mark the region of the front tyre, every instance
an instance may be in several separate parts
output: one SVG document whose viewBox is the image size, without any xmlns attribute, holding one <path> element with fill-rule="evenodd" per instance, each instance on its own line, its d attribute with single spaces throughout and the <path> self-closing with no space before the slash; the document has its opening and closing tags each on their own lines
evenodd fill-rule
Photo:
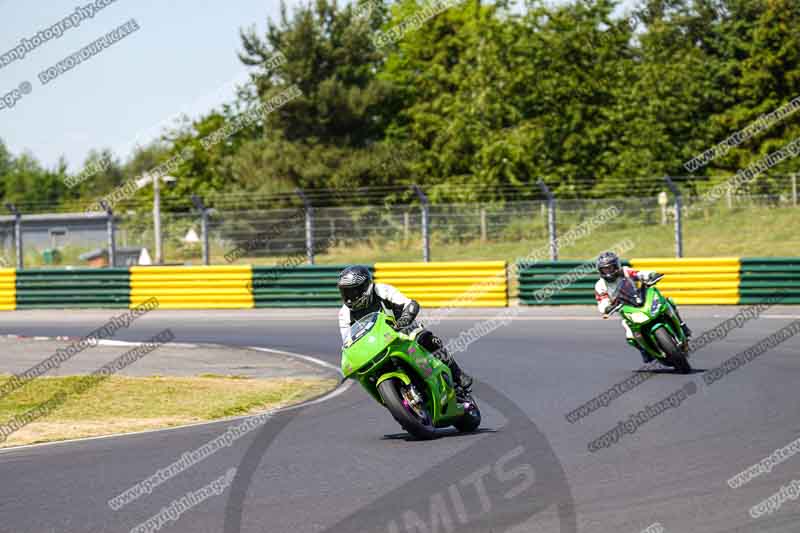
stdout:
<svg viewBox="0 0 800 533">
<path fill-rule="evenodd" d="M 668 361 L 680 374 L 687 374 L 691 372 L 691 367 L 687 359 L 685 354 L 678 345 L 670 333 L 663 327 L 656 330 L 654 335 L 658 344 L 668 357 Z"/>
<path fill-rule="evenodd" d="M 427 409 L 421 400 L 421 396 L 413 384 L 407 386 L 397 378 L 391 378 L 384 381 L 377 387 L 385 405 L 395 419 L 408 433 L 417 438 L 426 440 L 436 437 L 436 432 Z"/>
</svg>

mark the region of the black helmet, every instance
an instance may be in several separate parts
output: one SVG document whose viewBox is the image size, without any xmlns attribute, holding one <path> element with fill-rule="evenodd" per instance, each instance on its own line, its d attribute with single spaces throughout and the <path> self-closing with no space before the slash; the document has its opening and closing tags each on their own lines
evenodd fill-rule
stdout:
<svg viewBox="0 0 800 533">
<path fill-rule="evenodd" d="M 616 280 L 621 275 L 622 271 L 620 260 L 618 256 L 613 251 L 606 251 L 599 255 L 597 262 L 597 269 L 603 279 L 610 282 Z"/>
<path fill-rule="evenodd" d="M 337 284 L 339 290 L 344 304 L 352 310 L 357 310 L 365 308 L 370 304 L 373 292 L 373 281 L 371 272 L 367 267 L 360 265 L 353 265 L 346 268 L 340 273 Z"/>
</svg>

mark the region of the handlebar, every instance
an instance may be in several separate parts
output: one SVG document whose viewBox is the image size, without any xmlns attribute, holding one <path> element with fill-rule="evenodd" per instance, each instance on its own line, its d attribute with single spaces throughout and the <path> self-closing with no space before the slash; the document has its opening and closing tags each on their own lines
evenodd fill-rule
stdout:
<svg viewBox="0 0 800 533">
<path fill-rule="evenodd" d="M 608 318 L 611 315 L 617 312 L 623 307 L 624 303 L 622 302 L 618 302 L 605 312 L 603 316 L 604 318 Z"/>
<path fill-rule="evenodd" d="M 624 302 L 617 302 L 604 313 L 603 318 L 607 318 L 611 315 L 617 312 L 624 306 Z M 658 274 L 649 280 L 642 282 L 643 286 L 648 287 L 652 286 L 659 282 L 664 276 L 664 274 Z"/>
</svg>

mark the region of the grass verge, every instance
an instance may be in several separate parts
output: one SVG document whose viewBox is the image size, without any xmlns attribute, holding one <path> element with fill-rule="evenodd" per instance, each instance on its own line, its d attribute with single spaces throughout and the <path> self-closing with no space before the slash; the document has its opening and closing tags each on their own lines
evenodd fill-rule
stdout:
<svg viewBox="0 0 800 533">
<path fill-rule="evenodd" d="M 43 377 L 31 382 L 0 400 L 0 419 L 2 423 L 35 407 L 59 392 L 67 393 L 67 401 L 48 414 L 12 433 L 0 447 L 5 447 L 85 437 L 115 434 L 170 427 L 222 418 L 282 407 L 322 394 L 336 385 L 336 379 L 286 378 L 256 379 L 233 376 L 205 375 L 198 377 L 135 377 L 113 376 L 83 394 L 71 397 L 70 390 L 85 376 Z"/>
</svg>

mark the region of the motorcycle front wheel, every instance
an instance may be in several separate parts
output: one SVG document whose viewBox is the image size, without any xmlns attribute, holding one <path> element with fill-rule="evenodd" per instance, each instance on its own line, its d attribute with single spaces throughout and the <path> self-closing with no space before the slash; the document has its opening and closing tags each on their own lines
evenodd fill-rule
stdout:
<svg viewBox="0 0 800 533">
<path fill-rule="evenodd" d="M 688 374 L 692 370 L 684 352 L 680 348 L 671 335 L 665 328 L 660 328 L 655 331 L 655 338 L 661 348 L 668 356 L 668 362 L 679 372 L 683 374 Z"/>
<path fill-rule="evenodd" d="M 435 428 L 420 393 L 413 385 L 406 385 L 400 380 L 396 378 L 391 378 L 384 381 L 377 387 L 385 405 L 395 419 L 408 433 L 417 438 L 425 440 L 431 439 L 436 436 Z"/>
</svg>

